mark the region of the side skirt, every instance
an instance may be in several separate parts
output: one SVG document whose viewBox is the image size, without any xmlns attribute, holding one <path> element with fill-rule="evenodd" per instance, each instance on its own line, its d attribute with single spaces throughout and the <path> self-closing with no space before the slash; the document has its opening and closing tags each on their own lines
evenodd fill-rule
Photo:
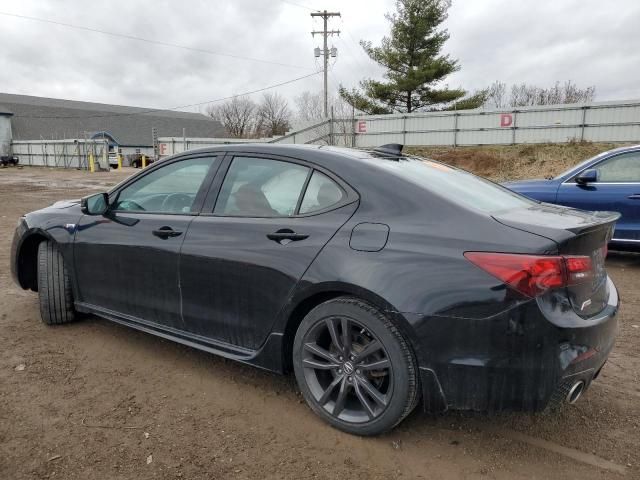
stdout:
<svg viewBox="0 0 640 480">
<path fill-rule="evenodd" d="M 75 302 L 75 308 L 80 312 L 92 314 L 113 322 L 123 325 L 200 350 L 264 369 L 276 373 L 283 374 L 283 333 L 271 333 L 261 347 L 255 351 L 209 338 L 193 334 L 128 315 L 123 314 L 104 308 L 82 302 Z"/>
</svg>

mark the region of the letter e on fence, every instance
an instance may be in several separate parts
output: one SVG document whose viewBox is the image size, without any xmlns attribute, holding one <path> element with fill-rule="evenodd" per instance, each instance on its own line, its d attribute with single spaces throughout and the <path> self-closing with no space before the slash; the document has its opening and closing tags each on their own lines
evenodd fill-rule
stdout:
<svg viewBox="0 0 640 480">
<path fill-rule="evenodd" d="M 160 143 L 159 146 L 159 154 L 161 155 L 165 155 L 167 152 L 167 144 L 165 143 Z"/>
<path fill-rule="evenodd" d="M 357 133 L 366 133 L 367 131 L 367 125 L 365 120 L 359 120 L 357 124 Z"/>
<path fill-rule="evenodd" d="M 513 124 L 513 119 L 512 114 L 501 114 L 500 117 L 500 127 L 509 127 Z"/>
</svg>

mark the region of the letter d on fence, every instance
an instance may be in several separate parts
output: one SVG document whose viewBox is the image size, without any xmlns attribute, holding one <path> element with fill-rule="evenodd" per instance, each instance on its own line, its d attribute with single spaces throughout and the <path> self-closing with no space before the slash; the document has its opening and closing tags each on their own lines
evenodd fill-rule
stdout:
<svg viewBox="0 0 640 480">
<path fill-rule="evenodd" d="M 500 127 L 509 127 L 513 124 L 513 119 L 512 114 L 501 114 L 500 117 Z"/>
</svg>

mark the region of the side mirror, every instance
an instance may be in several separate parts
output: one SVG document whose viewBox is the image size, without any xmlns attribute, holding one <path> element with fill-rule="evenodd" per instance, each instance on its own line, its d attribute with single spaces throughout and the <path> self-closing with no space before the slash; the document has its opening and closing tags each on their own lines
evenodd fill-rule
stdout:
<svg viewBox="0 0 640 480">
<path fill-rule="evenodd" d="M 81 199 L 81 210 L 84 214 L 91 215 L 102 215 L 106 213 L 108 209 L 109 205 L 108 200 L 108 194 L 104 192 L 85 197 Z"/>
<path fill-rule="evenodd" d="M 575 179 L 578 184 L 584 185 L 589 183 L 593 183 L 598 181 L 598 171 L 595 169 L 586 169 L 578 175 Z"/>
</svg>

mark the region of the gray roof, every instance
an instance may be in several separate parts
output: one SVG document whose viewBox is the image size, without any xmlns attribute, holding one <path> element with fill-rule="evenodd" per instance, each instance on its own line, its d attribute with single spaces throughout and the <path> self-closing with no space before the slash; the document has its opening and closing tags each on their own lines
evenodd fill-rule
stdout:
<svg viewBox="0 0 640 480">
<path fill-rule="evenodd" d="M 0 115 L 9 115 L 9 116 L 13 115 L 13 112 L 9 109 L 3 105 L 0 105 Z"/>
<path fill-rule="evenodd" d="M 12 122 L 13 140 L 28 140 L 74 138 L 83 138 L 97 132 L 107 132 L 122 146 L 152 146 L 152 127 L 156 127 L 159 137 L 173 136 L 182 137 L 184 128 L 187 137 L 225 137 L 224 128 L 220 122 L 198 113 L 151 109 L 21 95 L 0 93 L 0 112 L 13 113 Z"/>
</svg>

